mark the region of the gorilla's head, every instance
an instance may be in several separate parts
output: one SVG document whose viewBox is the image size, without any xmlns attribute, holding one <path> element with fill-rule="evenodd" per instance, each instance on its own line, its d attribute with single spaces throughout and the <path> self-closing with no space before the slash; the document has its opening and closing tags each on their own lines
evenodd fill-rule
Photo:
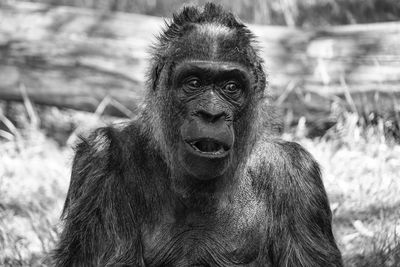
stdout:
<svg viewBox="0 0 400 267">
<path fill-rule="evenodd" d="M 149 81 L 148 108 L 152 110 L 152 130 L 168 161 L 176 168 L 180 168 L 185 175 L 201 180 L 209 180 L 223 176 L 230 167 L 238 162 L 235 158 L 247 144 L 256 114 L 256 107 L 262 97 L 265 86 L 265 76 L 256 50 L 252 45 L 253 37 L 249 30 L 230 13 L 223 11 L 221 7 L 208 3 L 202 10 L 192 7 L 184 8 L 180 14 L 174 16 L 173 21 L 161 35 L 154 51 Z"/>
</svg>

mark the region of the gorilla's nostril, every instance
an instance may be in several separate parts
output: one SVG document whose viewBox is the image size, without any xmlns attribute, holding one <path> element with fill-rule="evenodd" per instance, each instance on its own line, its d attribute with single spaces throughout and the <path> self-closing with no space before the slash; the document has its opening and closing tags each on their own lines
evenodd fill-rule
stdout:
<svg viewBox="0 0 400 267">
<path fill-rule="evenodd" d="M 222 111 L 220 112 L 210 112 L 205 110 L 201 110 L 196 113 L 197 117 L 198 116 L 204 120 L 208 122 L 215 122 L 222 118 L 224 118 L 225 120 L 226 114 L 226 113 Z"/>
</svg>

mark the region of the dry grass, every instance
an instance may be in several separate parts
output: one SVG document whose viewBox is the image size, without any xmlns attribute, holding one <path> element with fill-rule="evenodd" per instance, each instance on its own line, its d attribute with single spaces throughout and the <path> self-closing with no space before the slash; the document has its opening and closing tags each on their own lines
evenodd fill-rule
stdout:
<svg viewBox="0 0 400 267">
<path fill-rule="evenodd" d="M 340 123 L 323 138 L 313 140 L 302 137 L 299 130 L 297 135 L 285 134 L 285 138 L 297 141 L 309 149 L 323 167 L 325 184 L 330 197 L 334 218 L 335 232 L 347 266 L 400 266 L 400 181 L 399 177 L 400 163 L 400 146 L 385 140 L 379 127 L 359 128 L 357 114 L 345 113 Z M 57 235 L 59 224 L 58 220 L 68 185 L 72 150 L 68 147 L 60 147 L 51 139 L 45 137 L 44 132 L 31 124 L 20 128 L 15 127 L 8 139 L 0 139 L 0 266 L 38 266 L 47 265 L 45 257 L 54 245 Z M 61 115 L 56 113 L 51 116 Z"/>
<path fill-rule="evenodd" d="M 323 138 L 315 140 L 300 138 L 290 138 L 297 140 L 310 151 L 322 166 L 325 185 L 329 195 L 334 216 L 334 226 L 337 238 L 347 266 L 400 266 L 400 177 L 399 173 L 400 167 L 400 145 L 385 140 L 383 129 L 379 126 L 362 129 L 356 124 L 359 120 L 357 114 L 347 113 L 335 128 Z"/>
<path fill-rule="evenodd" d="M 57 225 L 69 181 L 69 162 L 71 151 L 67 149 L 60 149 L 54 141 L 48 139 L 39 131 L 31 131 L 20 139 L 0 142 L 0 266 L 41 266 L 43 256 L 53 247 L 57 234 Z"/>
</svg>

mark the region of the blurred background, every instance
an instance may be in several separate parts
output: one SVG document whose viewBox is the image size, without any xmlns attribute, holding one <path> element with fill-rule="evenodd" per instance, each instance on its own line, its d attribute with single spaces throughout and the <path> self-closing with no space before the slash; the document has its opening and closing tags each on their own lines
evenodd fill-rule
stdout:
<svg viewBox="0 0 400 267">
<path fill-rule="evenodd" d="M 282 120 L 282 135 L 285 139 L 299 142 L 309 150 L 322 166 L 324 180 L 334 216 L 334 230 L 347 266 L 400 266 L 400 0 L 221 0 L 216 1 L 237 14 L 257 36 L 269 78 L 269 95 Z M 149 47 L 170 16 L 185 4 L 203 5 L 206 1 L 150 0 L 43 0 L 29 1 L 1 0 L 0 5 L 0 266 L 45 266 L 49 264 L 46 256 L 53 247 L 60 227 L 59 218 L 68 186 L 73 150 L 78 135 L 87 135 L 93 128 L 134 118 L 143 97 Z"/>
</svg>

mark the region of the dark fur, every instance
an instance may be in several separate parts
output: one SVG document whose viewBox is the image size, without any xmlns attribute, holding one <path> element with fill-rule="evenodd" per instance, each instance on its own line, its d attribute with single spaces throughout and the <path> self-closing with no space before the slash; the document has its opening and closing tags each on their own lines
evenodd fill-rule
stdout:
<svg viewBox="0 0 400 267">
<path fill-rule="evenodd" d="M 261 62 L 254 47 L 253 36 L 246 27 L 235 19 L 233 15 L 212 4 L 207 4 L 203 11 L 195 8 L 185 8 L 166 29 L 153 50 L 152 67 L 149 74 L 147 104 L 139 119 L 120 129 L 110 127 L 99 129 L 77 146 L 72 172 L 71 182 L 63 214 L 65 225 L 54 258 L 56 266 L 270 266 L 342 266 L 341 255 L 335 243 L 331 227 L 331 212 L 318 165 L 309 153 L 297 144 L 280 140 L 273 133 L 273 121 L 265 104 L 265 77 Z M 178 60 L 185 57 L 185 44 L 181 42 L 181 38 L 193 32 L 195 26 L 206 23 L 223 25 L 233 30 L 236 50 L 232 48 L 219 55 L 226 60 L 232 59 L 245 65 L 253 72 L 254 84 L 248 103 L 235 116 L 233 123 L 236 139 L 231 166 L 222 178 L 204 182 L 188 179 L 182 172 L 176 162 L 176 153 L 177 132 L 182 121 L 183 106 L 172 98 L 169 89 L 171 71 Z M 206 47 L 194 53 L 201 59 L 208 53 Z M 227 38 L 219 46 L 232 45 Z M 237 54 L 229 54 L 232 49 Z"/>
</svg>

